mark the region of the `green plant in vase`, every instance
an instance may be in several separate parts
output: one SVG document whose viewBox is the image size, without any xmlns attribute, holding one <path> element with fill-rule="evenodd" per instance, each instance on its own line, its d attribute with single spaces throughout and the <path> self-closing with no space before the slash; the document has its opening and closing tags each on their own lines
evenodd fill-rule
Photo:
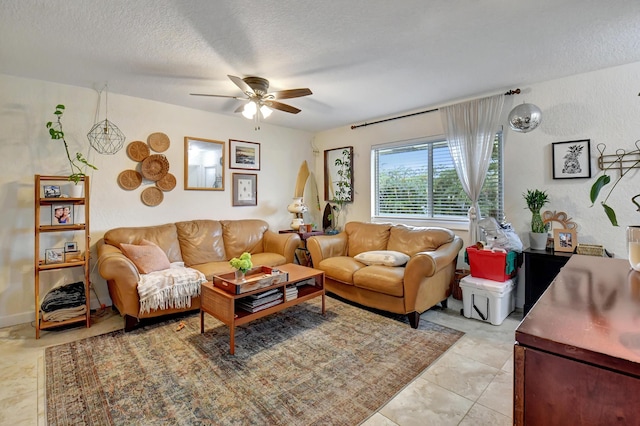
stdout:
<svg viewBox="0 0 640 426">
<path fill-rule="evenodd" d="M 547 204 L 549 200 L 549 195 L 544 191 L 536 190 L 528 190 L 523 195 L 527 205 L 527 207 L 532 213 L 530 238 L 530 245 L 532 249 L 543 250 L 546 248 L 547 232 L 547 228 L 542 219 L 540 212 L 543 206 Z"/>
<path fill-rule="evenodd" d="M 229 262 L 230 266 L 236 269 L 240 274 L 236 274 L 237 279 L 244 279 L 244 276 L 253 266 L 250 253 L 245 252 L 238 258 L 232 258 Z"/>
<path fill-rule="evenodd" d="M 64 115 L 65 106 L 61 104 L 58 104 L 54 113 L 57 117 L 56 122 L 47 122 L 46 126 L 49 131 L 50 136 L 52 140 L 62 140 L 65 149 L 66 155 L 70 165 L 71 173 L 68 179 L 76 184 L 85 176 L 83 167 L 89 167 L 97 171 L 97 167 L 89 163 L 80 152 L 77 152 L 74 158 L 71 157 L 68 144 L 65 137 L 61 120 L 63 113 Z"/>
<path fill-rule="evenodd" d="M 351 149 L 345 148 L 342 152 L 342 157 L 335 160 L 334 165 L 338 167 L 337 174 L 339 179 L 336 183 L 337 188 L 332 201 L 335 205 L 332 206 L 332 212 L 329 217 L 332 222 L 332 229 L 337 230 L 339 226 L 339 217 L 343 210 L 346 203 L 352 201 L 352 181 L 351 158 Z"/>
</svg>

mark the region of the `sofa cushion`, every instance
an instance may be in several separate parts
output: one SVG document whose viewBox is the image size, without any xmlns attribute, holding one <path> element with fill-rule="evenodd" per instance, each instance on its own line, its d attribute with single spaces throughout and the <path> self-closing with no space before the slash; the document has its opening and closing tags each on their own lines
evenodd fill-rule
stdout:
<svg viewBox="0 0 640 426">
<path fill-rule="evenodd" d="M 322 260 L 318 265 L 314 264 L 314 268 L 324 271 L 326 276 L 346 284 L 353 284 L 353 276 L 355 272 L 363 268 L 363 264 L 355 260 L 354 258 L 345 256 L 337 256 Z"/>
<path fill-rule="evenodd" d="M 434 251 L 444 244 L 453 241 L 455 234 L 449 229 L 437 227 L 416 227 L 399 224 L 392 227 L 390 231 L 387 248 L 389 250 L 400 251 L 405 253 L 412 257 L 418 252 L 429 251 Z"/>
<path fill-rule="evenodd" d="M 363 252 L 353 257 L 357 260 L 367 265 L 401 266 L 407 263 L 410 258 L 409 256 L 403 253 L 397 251 L 383 250 L 378 251 L 373 251 Z"/>
<path fill-rule="evenodd" d="M 171 224 L 143 227 L 125 227 L 117 228 L 107 231 L 104 236 L 105 243 L 116 247 L 120 247 L 122 243 L 133 244 L 137 244 L 144 239 L 156 244 L 164 251 L 171 262 L 183 261 L 177 236 L 176 227 L 172 222 Z"/>
<path fill-rule="evenodd" d="M 222 225 L 220 221 L 210 220 L 194 220 L 190 221 L 176 222 L 177 235 L 185 265 L 189 266 L 201 264 L 228 260 L 226 256 L 222 232 Z"/>
<path fill-rule="evenodd" d="M 405 267 L 391 267 L 380 265 L 367 266 L 357 271 L 353 275 L 353 284 L 357 287 L 397 297 L 404 297 L 404 292 L 403 283 Z"/>
<path fill-rule="evenodd" d="M 136 266 L 141 274 L 147 274 L 152 272 L 164 270 L 170 268 L 171 264 L 167 256 L 159 246 L 146 240 L 142 240 L 140 245 L 129 244 L 125 243 L 121 244 L 121 248 L 126 257 L 130 259 Z"/>
<path fill-rule="evenodd" d="M 383 224 L 356 222 L 350 222 L 345 225 L 345 231 L 348 236 L 348 256 L 354 257 L 360 253 L 368 251 L 379 250 L 387 250 L 387 245 L 389 238 L 389 232 L 392 224 Z"/>
<path fill-rule="evenodd" d="M 263 238 L 264 234 L 268 229 L 268 225 L 266 221 L 255 219 L 247 219 L 243 220 L 225 220 L 221 221 L 223 229 L 223 236 L 226 255 L 228 260 L 234 257 L 238 257 L 244 252 L 248 252 L 253 255 L 254 254 L 263 252 Z"/>
</svg>

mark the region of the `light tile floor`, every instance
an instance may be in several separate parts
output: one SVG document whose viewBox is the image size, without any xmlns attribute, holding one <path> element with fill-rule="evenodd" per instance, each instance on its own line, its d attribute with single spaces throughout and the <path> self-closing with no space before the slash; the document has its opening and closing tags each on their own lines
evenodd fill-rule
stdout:
<svg viewBox="0 0 640 426">
<path fill-rule="evenodd" d="M 514 331 L 522 317 L 521 313 L 512 313 L 499 327 L 459 315 L 463 303 L 450 297 L 448 309 L 435 308 L 422 314 L 422 319 L 464 331 L 465 335 L 433 364 L 376 413 L 364 422 L 363 426 L 400 426 L 422 424 L 445 425 L 512 425 L 512 392 Z M 42 331 L 40 340 L 35 340 L 35 331 L 32 324 L 24 324 L 0 329 L 0 425 L 45 425 L 44 374 L 44 347 L 76 340 L 122 328 L 123 320 L 109 311 L 94 317 L 90 328 L 75 328 L 57 331 Z"/>
</svg>

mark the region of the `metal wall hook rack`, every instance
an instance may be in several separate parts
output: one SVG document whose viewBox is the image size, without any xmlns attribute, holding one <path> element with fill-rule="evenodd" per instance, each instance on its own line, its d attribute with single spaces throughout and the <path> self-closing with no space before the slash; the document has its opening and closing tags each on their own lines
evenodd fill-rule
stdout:
<svg viewBox="0 0 640 426">
<path fill-rule="evenodd" d="M 627 151 L 623 149 L 617 149 L 614 154 L 605 154 L 606 144 L 601 143 L 596 146 L 599 153 L 598 162 L 598 166 L 600 170 L 608 170 L 612 169 L 617 170 L 622 174 L 631 169 L 640 168 L 640 139 L 635 142 L 636 149 L 631 151 Z"/>
</svg>

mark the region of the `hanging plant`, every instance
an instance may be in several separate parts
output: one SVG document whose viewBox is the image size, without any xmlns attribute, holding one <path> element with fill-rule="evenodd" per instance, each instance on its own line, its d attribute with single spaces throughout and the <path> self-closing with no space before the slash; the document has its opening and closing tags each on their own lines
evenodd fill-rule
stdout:
<svg viewBox="0 0 640 426">
<path fill-rule="evenodd" d="M 61 104 L 58 104 L 54 113 L 57 118 L 55 123 L 53 122 L 47 122 L 46 126 L 49 130 L 49 133 L 52 140 L 62 140 L 65 149 L 66 155 L 70 165 L 71 173 L 68 179 L 76 184 L 86 175 L 84 172 L 83 167 L 89 167 L 95 170 L 98 168 L 88 162 L 81 153 L 77 152 L 74 158 L 72 158 L 69 151 L 69 147 L 66 141 L 61 120 L 62 115 L 64 114 L 65 106 Z"/>
</svg>

